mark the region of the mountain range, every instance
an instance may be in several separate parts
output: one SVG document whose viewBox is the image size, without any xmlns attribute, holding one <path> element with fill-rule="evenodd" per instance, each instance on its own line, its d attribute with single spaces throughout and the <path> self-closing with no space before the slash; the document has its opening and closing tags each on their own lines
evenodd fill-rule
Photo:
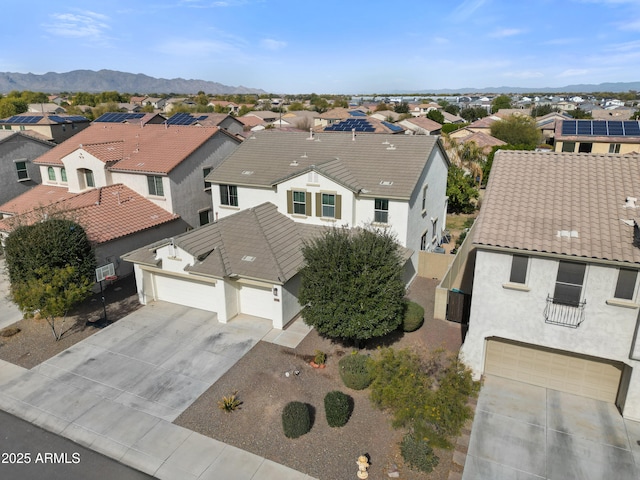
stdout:
<svg viewBox="0 0 640 480">
<path fill-rule="evenodd" d="M 195 94 L 200 91 L 210 94 L 263 94 L 268 93 L 261 89 L 238 86 L 229 86 L 217 82 L 193 79 L 175 78 L 171 79 L 157 78 L 142 74 L 136 74 L 104 69 L 99 71 L 85 70 L 76 70 L 64 73 L 49 72 L 41 75 L 29 73 L 0 72 L 0 93 L 7 93 L 13 90 L 51 93 L 70 92 L 85 92 L 94 93 L 108 91 L 117 91 L 121 93 L 156 94 L 168 93 L 183 94 Z M 411 92 L 395 90 L 383 92 L 389 94 L 439 94 L 444 95 L 458 93 L 464 94 L 483 93 L 507 94 L 538 93 L 543 94 L 562 93 L 626 92 L 631 90 L 640 91 L 640 82 L 611 82 L 596 84 L 577 84 L 560 87 L 515 87 L 503 86 L 499 87 L 422 90 Z"/>
<path fill-rule="evenodd" d="M 0 93 L 7 93 L 13 90 L 41 92 L 53 94 L 63 92 L 84 92 L 95 93 L 107 91 L 117 91 L 121 93 L 131 93 L 145 94 L 158 93 L 195 94 L 200 91 L 210 94 L 224 94 L 267 93 L 263 90 L 241 86 L 228 86 L 217 82 L 178 78 L 170 79 L 156 78 L 141 74 L 135 74 L 110 70 L 76 70 L 64 73 L 49 72 L 41 75 L 29 73 L 0 72 Z"/>
</svg>

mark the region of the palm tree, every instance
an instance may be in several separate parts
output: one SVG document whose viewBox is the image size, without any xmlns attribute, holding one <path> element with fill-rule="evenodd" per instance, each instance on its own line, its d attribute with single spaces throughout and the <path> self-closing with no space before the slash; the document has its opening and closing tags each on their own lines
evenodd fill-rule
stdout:
<svg viewBox="0 0 640 480">
<path fill-rule="evenodd" d="M 486 161 L 486 155 L 483 150 L 473 141 L 461 142 L 444 132 L 442 136 L 445 149 L 452 163 L 473 175 L 473 178 L 478 180 L 478 187 L 482 182 L 483 171 L 482 167 Z"/>
</svg>

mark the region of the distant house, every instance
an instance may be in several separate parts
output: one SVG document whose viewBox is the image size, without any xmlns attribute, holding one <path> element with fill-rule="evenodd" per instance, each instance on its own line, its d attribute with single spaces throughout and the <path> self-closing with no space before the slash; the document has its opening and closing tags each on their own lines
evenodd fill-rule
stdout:
<svg viewBox="0 0 640 480">
<path fill-rule="evenodd" d="M 442 125 L 432 120 L 425 117 L 416 117 L 414 118 L 406 119 L 399 122 L 399 125 L 405 128 L 407 133 L 411 132 L 411 133 L 419 135 L 438 135 L 441 133 Z"/>
<path fill-rule="evenodd" d="M 624 153 L 640 152 L 640 121 L 602 120 L 562 120 L 556 122 L 555 137 L 555 151 L 559 152 L 600 153 Z"/>
<path fill-rule="evenodd" d="M 496 154 L 481 211 L 469 238 L 476 251 L 471 296 L 469 327 L 460 355 L 477 376 L 490 374 L 614 403 L 626 418 L 640 421 L 640 310 L 638 273 L 640 269 L 639 186 L 640 159 L 639 155 L 622 155 L 511 151 L 502 150 Z M 535 180 L 530 181 L 533 169 Z"/>
<path fill-rule="evenodd" d="M 62 114 L 23 113 L 4 119 L 0 119 L 0 129 L 18 131 L 30 130 L 40 135 L 40 138 L 57 143 L 61 143 L 91 125 L 89 119 L 83 116 Z"/>
<path fill-rule="evenodd" d="M 413 251 L 412 264 L 416 272 L 418 251 L 423 250 L 432 251 L 441 244 L 447 209 L 446 183 L 449 161 L 440 142 L 433 136 L 400 135 L 389 137 L 373 134 L 354 135 L 343 132 L 309 134 L 290 132 L 266 131 L 251 136 L 206 178 L 212 185 L 213 212 L 216 219 L 268 202 L 273 203 L 279 212 L 300 223 L 323 226 L 346 225 L 354 227 L 370 224 L 395 232 L 399 244 Z"/>
<path fill-rule="evenodd" d="M 61 114 L 66 113 L 66 110 L 57 103 L 37 103 L 33 104 L 28 104 L 28 108 L 27 113 L 38 113 L 57 114 Z"/>
<path fill-rule="evenodd" d="M 41 183 L 41 176 L 39 167 L 33 164 L 33 160 L 53 148 L 55 144 L 34 137 L 25 132 L 8 131 L 0 130 L 0 204 L 3 204 Z"/>
<path fill-rule="evenodd" d="M 40 167 L 44 185 L 64 186 L 72 193 L 79 193 L 86 190 L 121 183 L 170 213 L 177 214 L 189 225 L 193 227 L 211 222 L 211 187 L 204 177 L 240 144 L 241 139 L 217 127 L 170 126 L 162 124 L 94 123 L 71 140 L 63 143 L 33 161 Z"/>
</svg>

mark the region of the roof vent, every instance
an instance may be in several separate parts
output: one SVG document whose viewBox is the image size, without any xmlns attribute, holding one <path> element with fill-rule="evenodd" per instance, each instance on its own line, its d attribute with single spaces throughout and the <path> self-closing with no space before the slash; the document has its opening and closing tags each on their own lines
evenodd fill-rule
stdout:
<svg viewBox="0 0 640 480">
<path fill-rule="evenodd" d="M 393 181 L 380 181 L 379 185 L 380 184 L 382 186 L 389 186 L 393 185 Z"/>
<path fill-rule="evenodd" d="M 391 144 L 385 149 L 390 150 L 396 150 L 396 147 L 392 144 Z"/>
<path fill-rule="evenodd" d="M 635 197 L 626 197 L 625 202 L 625 203 L 623 206 L 623 208 L 637 208 L 636 201 L 637 203 L 637 198 Z"/>
<path fill-rule="evenodd" d="M 557 233 L 557 237 L 577 238 L 579 237 L 578 232 L 574 230 L 568 231 L 570 230 L 558 230 Z"/>
<path fill-rule="evenodd" d="M 297 166 L 300 164 L 296 161 L 298 160 L 293 160 L 290 164 L 290 166 Z M 306 157 L 302 157 L 300 158 L 304 158 Z"/>
<path fill-rule="evenodd" d="M 254 173 L 254 171 L 246 170 L 241 172 L 243 176 L 244 175 L 248 175 L 247 176 L 255 174 Z"/>
<path fill-rule="evenodd" d="M 251 262 L 255 261 L 256 257 L 254 256 L 246 255 L 242 257 L 241 261 Z"/>
</svg>

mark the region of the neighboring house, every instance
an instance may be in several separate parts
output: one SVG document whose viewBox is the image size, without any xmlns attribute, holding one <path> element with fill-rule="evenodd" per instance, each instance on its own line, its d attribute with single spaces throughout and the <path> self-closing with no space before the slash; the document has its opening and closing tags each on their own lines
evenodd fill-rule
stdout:
<svg viewBox="0 0 640 480">
<path fill-rule="evenodd" d="M 498 146 L 506 145 L 506 142 L 481 132 L 471 132 L 467 130 L 461 129 L 470 133 L 469 135 L 463 136 L 458 137 L 451 135 L 451 137 L 456 139 L 460 143 L 465 144 L 471 142 L 475 143 L 482 151 L 486 156 L 490 153 L 493 147 Z"/>
<path fill-rule="evenodd" d="M 499 117 L 494 115 L 489 115 L 489 116 L 479 119 L 469 124 L 465 128 L 474 132 L 480 132 L 491 136 L 491 126 L 494 122 L 503 120 Z"/>
<path fill-rule="evenodd" d="M 598 120 L 630 120 L 634 113 L 635 113 L 635 109 L 629 107 L 619 106 L 614 107 L 600 108 L 595 108 L 591 110 L 591 115 L 593 119 Z"/>
<path fill-rule="evenodd" d="M 189 225 L 193 227 L 212 221 L 210 185 L 204 180 L 205 176 L 236 148 L 242 140 L 217 127 L 168 126 L 152 124 L 94 123 L 71 140 L 57 146 L 34 161 L 40 167 L 44 185 L 64 185 L 71 193 L 122 183 L 167 211 L 178 215 Z"/>
<path fill-rule="evenodd" d="M 638 274 L 640 267 L 640 230 L 637 222 L 640 217 L 640 158 L 636 155 L 613 155 L 498 151 L 495 157 L 481 211 L 470 236 L 475 248 L 475 265 L 468 331 L 461 350 L 462 359 L 473 371 L 476 378 L 483 374 L 491 374 L 615 403 L 626 418 L 640 421 L 640 340 Z"/>
<path fill-rule="evenodd" d="M 417 135 L 440 135 L 442 127 L 439 123 L 425 117 L 415 117 L 400 121 L 398 124 L 406 129 L 405 133 L 409 133 Z"/>
<path fill-rule="evenodd" d="M 640 121 L 601 120 L 564 120 L 556 122 L 555 137 L 555 152 L 601 153 L 624 153 L 640 152 Z"/>
<path fill-rule="evenodd" d="M 570 116 L 565 113 L 555 112 L 550 113 L 536 118 L 536 124 L 537 128 L 541 130 L 544 140 L 549 144 L 553 145 L 555 140 L 555 136 L 556 122 L 564 120 L 573 120 Z"/>
<path fill-rule="evenodd" d="M 93 123 L 127 123 L 140 125 L 153 124 L 162 124 L 166 122 L 167 118 L 158 113 L 130 112 L 108 112 L 95 119 Z"/>
<path fill-rule="evenodd" d="M 55 215 L 70 219 L 80 224 L 85 230 L 88 238 L 95 249 L 97 266 L 113 263 L 117 275 L 124 276 L 132 273 L 133 267 L 130 263 L 122 263 L 120 258 L 125 253 L 162 238 L 184 232 L 187 226 L 179 217 L 166 211 L 122 184 L 114 184 L 74 194 L 60 186 L 40 185 L 1 206 L 0 211 L 4 217 L 0 222 L 0 236 L 6 237 L 16 225 L 30 224 Z"/>
<path fill-rule="evenodd" d="M 276 205 L 264 203 L 223 218 L 216 222 L 172 238 L 161 241 L 125 255 L 123 259 L 135 265 L 136 282 L 140 303 L 145 304 L 151 301 L 162 300 L 217 313 L 217 320 L 226 323 L 239 313 L 271 319 L 274 327 L 281 329 L 297 315 L 301 308 L 297 300 L 300 283 L 298 271 L 303 265 L 302 245 L 304 239 L 322 232 L 322 227 L 310 227 L 294 221 L 277 211 Z"/>
<path fill-rule="evenodd" d="M 410 110 L 411 115 L 416 116 L 426 116 L 430 111 L 435 110 L 442 111 L 442 107 L 435 103 L 429 103 L 427 104 L 411 105 Z"/>
<path fill-rule="evenodd" d="M 67 111 L 57 103 L 36 103 L 34 104 L 28 104 L 28 108 L 27 112 L 32 113 L 62 114 Z"/>
<path fill-rule="evenodd" d="M 374 118 L 381 121 L 387 121 L 394 122 L 398 121 L 401 116 L 402 115 L 392 110 L 384 110 L 382 111 L 373 112 L 369 117 Z"/>
<path fill-rule="evenodd" d="M 441 244 L 442 233 L 445 228 L 447 203 L 446 186 L 449 161 L 437 137 L 404 135 L 389 137 L 382 135 L 360 134 L 355 136 L 350 133 L 312 134 L 290 132 L 264 131 L 253 135 L 249 138 L 206 178 L 211 182 L 214 218 L 221 219 L 239 211 L 268 202 L 275 204 L 278 211 L 295 221 L 309 225 L 331 226 L 344 225 L 354 227 L 370 224 L 392 231 L 401 245 L 413 251 L 412 266 L 417 267 L 418 250 L 432 251 Z"/>
<path fill-rule="evenodd" d="M 167 104 L 167 99 L 165 98 L 151 97 L 145 97 L 145 98 L 142 103 L 142 106 L 146 106 L 151 105 L 154 109 L 159 110 L 164 110 Z"/>
<path fill-rule="evenodd" d="M 244 128 L 244 124 L 231 115 L 220 113 L 178 113 L 171 116 L 164 121 L 168 125 L 174 125 L 187 126 L 185 125 L 198 126 L 217 127 L 234 135 L 242 135 Z"/>
<path fill-rule="evenodd" d="M 41 176 L 39 167 L 33 164 L 33 160 L 53 148 L 55 144 L 35 138 L 23 132 L 4 131 L 0 129 L 0 204 L 3 204 L 41 183 Z"/>
<path fill-rule="evenodd" d="M 76 115 L 56 114 L 47 114 L 24 113 L 0 120 L 0 129 L 18 131 L 22 131 L 29 130 L 41 135 L 41 138 L 57 143 L 61 143 L 89 126 L 90 122 L 88 118 Z"/>
<path fill-rule="evenodd" d="M 465 119 L 457 115 L 452 114 L 443 110 L 441 110 L 442 115 L 444 116 L 445 122 L 446 123 L 450 123 L 457 124 L 466 123 Z"/>
<path fill-rule="evenodd" d="M 240 105 L 233 102 L 226 101 L 220 100 L 213 100 L 208 103 L 208 105 L 214 107 L 218 106 L 224 108 L 228 114 L 237 114 L 240 109 Z"/>
</svg>

